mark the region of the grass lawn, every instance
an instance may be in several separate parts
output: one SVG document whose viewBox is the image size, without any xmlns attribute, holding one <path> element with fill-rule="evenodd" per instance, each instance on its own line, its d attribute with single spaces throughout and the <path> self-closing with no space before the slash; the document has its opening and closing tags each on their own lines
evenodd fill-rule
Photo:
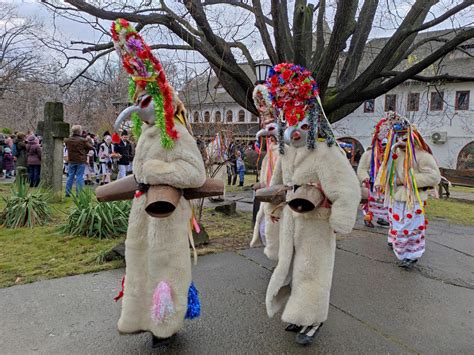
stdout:
<svg viewBox="0 0 474 355">
<path fill-rule="evenodd" d="M 57 228 L 65 219 L 69 210 L 73 204 L 69 198 L 65 201 L 51 204 L 52 211 L 52 220 L 45 226 L 31 228 L 8 229 L 0 226 L 0 287 L 6 287 L 40 280 L 111 269 L 122 266 L 123 262 L 117 260 L 103 263 L 102 258 L 105 253 L 118 243 L 118 239 L 94 239 L 83 237 L 64 236 L 57 232 Z M 0 195 L 5 196 L 10 193 L 11 185 L 0 184 Z M 4 209 L 4 202 L 0 198 L 0 210 Z"/>
<path fill-rule="evenodd" d="M 450 222 L 470 226 L 474 226 L 474 203 L 468 203 L 458 202 L 454 200 L 450 199 L 447 200 L 443 199 L 430 199 L 426 208 L 426 211 L 428 219 L 435 218 L 440 218 L 445 219 Z"/>
<path fill-rule="evenodd" d="M 237 180 L 236 185 L 227 185 L 227 181 L 225 181 L 225 191 L 228 192 L 238 192 L 248 188 L 249 187 L 253 186 L 256 182 L 256 175 L 254 174 L 246 174 L 244 180 L 244 187 L 240 187 L 239 184 L 239 179 L 237 176 Z"/>
<path fill-rule="evenodd" d="M 452 186 L 451 188 L 450 186 L 450 191 L 461 192 L 474 193 L 474 188 L 470 187 L 460 186 Z"/>
<path fill-rule="evenodd" d="M 104 254 L 124 239 L 96 239 L 81 237 L 64 236 L 57 232 L 57 228 L 66 219 L 68 211 L 73 206 L 73 202 L 69 199 L 63 202 L 51 203 L 54 218 L 45 226 L 31 228 L 8 229 L 0 226 L 0 288 L 42 280 L 117 268 L 125 266 L 123 261 L 117 260 L 109 262 L 102 261 Z M 203 223 L 210 237 L 210 244 L 198 248 L 199 255 L 228 250 L 241 249 L 247 247 L 252 233 L 251 222 L 252 214 L 240 212 L 237 216 L 228 217 L 216 212 L 212 209 L 204 209 L 203 214 Z M 0 184 L 0 195 L 5 196 L 9 194 L 11 185 Z M 0 198 L 0 211 L 5 207 L 4 201 Z"/>
<path fill-rule="evenodd" d="M 208 209 L 204 209 L 203 213 L 202 222 L 206 231 L 209 234 L 210 244 L 197 248 L 198 255 L 202 255 L 210 253 L 228 250 L 235 250 L 248 248 L 253 233 L 252 224 L 252 212 L 238 212 L 236 216 L 226 216 L 210 208 Z"/>
</svg>

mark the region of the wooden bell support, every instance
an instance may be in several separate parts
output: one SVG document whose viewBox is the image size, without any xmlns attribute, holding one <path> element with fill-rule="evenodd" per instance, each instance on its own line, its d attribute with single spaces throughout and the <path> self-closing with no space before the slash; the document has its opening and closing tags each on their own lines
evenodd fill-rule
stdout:
<svg viewBox="0 0 474 355">
<path fill-rule="evenodd" d="M 262 188 L 257 190 L 255 196 L 256 201 L 265 202 L 277 205 L 286 201 L 286 192 L 288 188 L 283 185 L 275 185 L 266 188 Z"/>
<path fill-rule="evenodd" d="M 170 216 L 175 210 L 181 196 L 188 200 L 222 195 L 224 191 L 224 185 L 222 180 L 214 179 L 207 179 L 202 187 L 181 190 L 167 185 L 151 185 L 146 193 L 146 205 L 145 210 L 150 216 L 158 218 L 164 218 Z M 133 199 L 138 186 L 134 176 L 130 175 L 122 179 L 117 180 L 109 184 L 101 186 L 96 189 L 96 197 L 99 202 L 107 202 L 123 200 L 129 200 Z"/>
</svg>

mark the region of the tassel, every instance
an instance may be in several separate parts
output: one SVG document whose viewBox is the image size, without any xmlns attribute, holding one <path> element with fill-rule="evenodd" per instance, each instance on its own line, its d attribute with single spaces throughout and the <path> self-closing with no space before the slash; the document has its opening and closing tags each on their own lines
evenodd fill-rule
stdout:
<svg viewBox="0 0 474 355">
<path fill-rule="evenodd" d="M 121 143 L 120 142 L 120 135 L 119 137 L 118 133 L 113 133 L 112 138 L 112 143 L 117 144 Z"/>
<path fill-rule="evenodd" d="M 196 318 L 200 316 L 201 308 L 198 291 L 195 286 L 193 282 L 192 282 L 189 288 L 188 293 L 188 304 L 187 311 L 185 317 L 185 319 L 192 319 Z"/>
<path fill-rule="evenodd" d="M 121 284 L 122 284 L 122 287 L 120 291 L 116 297 L 114 297 L 114 301 L 116 302 L 124 296 L 124 286 L 125 276 L 123 276 Z"/>
<path fill-rule="evenodd" d="M 160 324 L 166 321 L 175 311 L 171 293 L 171 288 L 169 284 L 165 281 L 161 281 L 157 286 L 153 294 L 153 304 L 151 312 L 151 317 L 155 323 Z"/>
</svg>

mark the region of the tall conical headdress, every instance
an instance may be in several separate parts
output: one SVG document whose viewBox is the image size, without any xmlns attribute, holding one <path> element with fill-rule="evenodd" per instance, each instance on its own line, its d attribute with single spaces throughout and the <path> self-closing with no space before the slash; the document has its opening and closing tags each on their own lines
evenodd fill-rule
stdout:
<svg viewBox="0 0 474 355">
<path fill-rule="evenodd" d="M 290 63 L 281 63 L 270 69 L 268 78 L 266 82 L 270 96 L 271 101 L 279 120 L 280 132 L 284 130 L 286 125 L 291 126 L 295 126 L 307 117 L 310 128 L 308 133 L 307 144 L 308 149 L 314 149 L 317 141 L 325 141 L 330 146 L 337 142 L 336 141 L 329 122 L 324 112 L 319 94 L 319 89 L 317 84 L 310 71 L 301 66 Z M 284 148 L 282 139 L 283 133 L 280 133 L 280 154 L 284 154 Z"/>
<path fill-rule="evenodd" d="M 178 139 L 178 134 L 174 126 L 174 113 L 172 89 L 167 81 L 162 65 L 152 53 L 150 48 L 129 22 L 123 19 L 117 19 L 112 25 L 111 31 L 114 45 L 125 69 L 131 76 L 129 92 L 131 100 L 135 102 L 140 95 L 146 92 L 153 98 L 156 118 L 156 126 L 161 130 L 161 142 L 164 148 L 171 148 L 174 140 Z M 134 125 L 142 124 L 138 119 L 134 119 Z"/>
</svg>

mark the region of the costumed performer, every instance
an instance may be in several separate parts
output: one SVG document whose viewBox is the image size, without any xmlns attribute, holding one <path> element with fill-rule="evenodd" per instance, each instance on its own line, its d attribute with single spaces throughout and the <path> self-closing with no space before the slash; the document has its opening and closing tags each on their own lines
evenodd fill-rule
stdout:
<svg viewBox="0 0 474 355">
<path fill-rule="evenodd" d="M 342 150 L 337 144 L 322 107 L 317 85 L 310 72 L 298 65 L 282 63 L 271 69 L 267 83 L 273 106 L 279 119 L 279 140 L 280 156 L 274 169 L 271 186 L 283 184 L 288 190 L 285 204 L 271 216 L 275 219 L 280 218 L 280 230 L 278 262 L 269 282 L 266 297 L 267 314 L 272 317 L 283 307 L 282 321 L 290 323 L 285 330 L 296 332 L 296 343 L 303 345 L 311 344 L 323 323 L 327 319 L 336 245 L 335 233 L 350 233 L 355 223 L 361 193 L 357 176 Z"/>
<path fill-rule="evenodd" d="M 274 110 L 271 103 L 268 88 L 261 84 L 256 86 L 253 93 L 253 97 L 255 105 L 259 111 L 262 129 L 256 135 L 257 141 L 265 139 L 266 153 L 262 161 L 259 182 L 254 188 L 256 190 L 270 186 L 274 168 L 279 155 L 279 147 L 277 142 L 278 126 L 275 117 Z M 250 246 L 253 247 L 257 244 L 259 239 L 265 246 L 264 253 L 270 260 L 278 260 L 279 230 L 280 226 L 277 221 L 272 222 L 270 217 L 271 211 L 274 207 L 271 203 L 261 202 L 257 213 L 253 236 Z"/>
<path fill-rule="evenodd" d="M 434 188 L 441 180 L 440 172 L 430 149 L 415 126 L 406 119 L 396 116 L 388 137 L 388 143 L 385 153 L 382 167 L 377 176 L 376 185 L 385 195 L 385 202 L 389 207 L 390 228 L 389 233 L 389 241 L 392 245 L 396 257 L 401 260 L 400 267 L 410 269 L 425 252 L 425 235 L 428 222 L 425 217 L 425 207 L 428 196 L 428 190 Z"/>
<path fill-rule="evenodd" d="M 184 319 L 198 316 L 200 308 L 196 290 L 191 279 L 191 264 L 189 242 L 191 230 L 192 208 L 189 201 L 181 196 L 175 210 L 170 216 L 163 218 L 153 218 L 145 212 L 147 190 L 150 185 L 168 185 L 178 189 L 202 186 L 206 179 L 204 164 L 201 155 L 194 139 L 188 130 L 183 105 L 167 81 L 162 67 L 142 38 L 128 22 L 119 18 L 112 24 L 112 36 L 115 47 L 127 72 L 131 75 L 130 92 L 134 104 L 121 112 L 116 122 L 116 132 L 123 120 L 132 117 L 134 135 L 139 135 L 133 165 L 134 176 L 139 185 L 132 204 L 125 246 L 126 269 L 121 316 L 118 322 L 119 333 L 136 333 L 146 331 L 152 332 L 152 346 L 156 347 L 165 342 L 183 327 Z"/>
<path fill-rule="evenodd" d="M 367 192 L 367 202 L 364 202 L 362 209 L 364 213 L 364 224 L 369 227 L 374 228 L 373 222 L 374 218 L 380 226 L 389 226 L 388 209 L 384 204 L 384 195 L 378 192 L 374 188 L 374 183 L 378 172 L 382 163 L 383 156 L 387 142 L 387 137 L 390 127 L 388 118 L 384 118 L 377 123 L 374 131 L 371 146 L 362 154 L 357 170 L 357 174 L 362 185 L 363 192 Z"/>
</svg>

